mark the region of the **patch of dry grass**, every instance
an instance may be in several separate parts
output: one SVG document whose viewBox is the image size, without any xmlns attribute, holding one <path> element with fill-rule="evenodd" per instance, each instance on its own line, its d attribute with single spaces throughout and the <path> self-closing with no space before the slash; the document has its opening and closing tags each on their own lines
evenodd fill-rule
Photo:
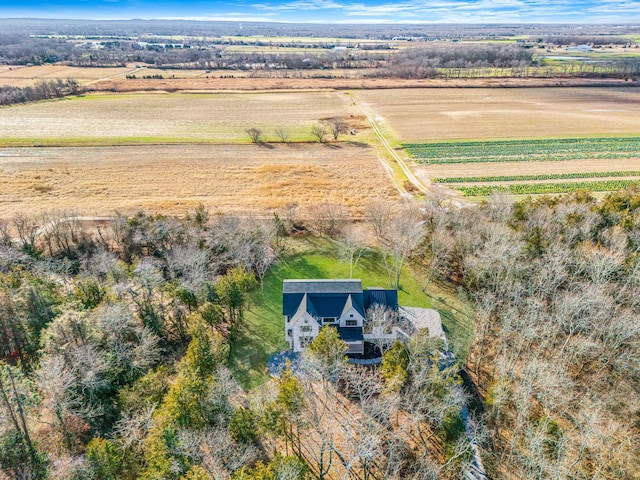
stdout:
<svg viewBox="0 0 640 480">
<path fill-rule="evenodd" d="M 339 148 L 316 144 L 302 145 L 278 145 L 271 148 L 252 145 L 159 145 L 106 147 L 8 148 L 0 149 L 0 218 L 8 218 L 18 213 L 33 214 L 54 209 L 72 209 L 86 215 L 106 215 L 117 210 L 127 212 L 142 208 L 151 212 L 182 215 L 202 203 L 213 212 L 248 213 L 264 215 L 290 204 L 296 204 L 303 208 L 324 202 L 345 204 L 353 215 L 359 215 L 366 204 L 375 198 L 393 198 L 396 194 L 373 149 L 359 145 L 342 144 Z"/>
<path fill-rule="evenodd" d="M 0 71 L 0 85 L 8 85 L 20 87 L 31 86 L 41 80 L 49 80 L 75 78 L 82 85 L 90 84 L 96 81 L 112 79 L 120 77 L 124 77 L 129 73 L 136 71 L 134 67 L 95 68 L 91 67 L 74 67 L 62 65 L 43 65 L 41 66 L 4 66 Z"/>
</svg>

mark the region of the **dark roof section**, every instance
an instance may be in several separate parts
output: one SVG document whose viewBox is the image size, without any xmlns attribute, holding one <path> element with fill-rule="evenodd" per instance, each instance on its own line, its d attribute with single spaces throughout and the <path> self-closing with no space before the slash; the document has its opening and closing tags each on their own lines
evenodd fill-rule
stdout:
<svg viewBox="0 0 640 480">
<path fill-rule="evenodd" d="M 301 302 L 304 295 L 303 293 L 292 293 L 288 294 L 283 294 L 283 315 L 293 316 L 296 312 Z"/>
<path fill-rule="evenodd" d="M 338 331 L 341 339 L 346 342 L 361 341 L 363 340 L 363 327 L 338 327 Z"/>
<path fill-rule="evenodd" d="M 307 294 L 307 311 L 314 316 L 321 317 L 340 317 L 342 313 L 349 294 L 315 293 L 317 294 Z M 304 296 L 302 293 L 285 293 L 283 296 L 283 315 L 293 316 L 297 311 Z M 361 292 L 356 294 L 351 294 L 353 307 L 364 317 L 363 293 Z"/>
<path fill-rule="evenodd" d="M 328 280 L 299 280 L 284 280 L 283 285 L 283 294 L 294 293 L 354 293 L 362 293 L 362 285 L 361 280 L 344 279 Z"/>
<path fill-rule="evenodd" d="M 283 280 L 283 315 L 292 316 L 297 312 L 305 294 L 307 294 L 307 300 L 306 311 L 316 317 L 341 317 L 350 294 L 352 306 L 364 317 L 365 310 L 377 304 L 393 309 L 398 309 L 398 299 L 397 290 L 387 290 L 377 287 L 368 289 L 363 291 L 361 280 L 312 280 Z"/>
<path fill-rule="evenodd" d="M 398 295 L 397 290 L 387 290 L 375 287 L 377 288 L 370 288 L 364 291 L 364 300 L 365 308 L 369 308 L 378 305 L 396 310 L 398 309 Z"/>
</svg>

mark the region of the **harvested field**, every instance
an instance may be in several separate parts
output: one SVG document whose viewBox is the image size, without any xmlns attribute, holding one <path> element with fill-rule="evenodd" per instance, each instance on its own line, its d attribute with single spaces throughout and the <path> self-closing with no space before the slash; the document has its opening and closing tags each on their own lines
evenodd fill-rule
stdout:
<svg viewBox="0 0 640 480">
<path fill-rule="evenodd" d="M 386 90 L 390 89 L 459 88 L 474 88 L 484 87 L 488 88 L 515 87 L 555 87 L 559 85 L 573 86 L 612 87 L 622 86 L 627 87 L 631 85 L 640 86 L 640 82 L 626 82 L 620 79 L 566 78 L 536 78 L 426 79 L 410 80 L 391 78 L 359 78 L 369 71 L 365 69 L 353 72 L 356 78 L 346 74 L 347 70 L 298 71 L 254 72 L 224 70 L 211 72 L 208 76 L 184 79 L 179 78 L 149 79 L 133 79 L 117 78 L 96 82 L 89 87 L 93 91 L 129 92 L 150 91 L 239 91 L 284 90 L 333 89 L 339 90 L 354 89 L 374 89 Z M 393 93 L 380 91 L 378 101 Z M 269 78 L 244 78 L 253 74 L 261 77 L 269 75 Z M 437 96 L 437 91 L 431 93 Z M 413 140 L 406 138 L 402 140 Z"/>
<path fill-rule="evenodd" d="M 93 91 L 122 92 L 157 91 L 201 91 L 242 90 L 249 91 L 282 89 L 286 90 L 325 89 L 372 89 L 442 87 L 446 88 L 483 87 L 536 87 L 565 85 L 626 86 L 639 83 L 615 79 L 577 78 L 456 78 L 411 80 L 391 78 L 367 78 L 376 73 L 375 69 L 360 69 L 258 70 L 158 69 L 151 65 L 131 63 L 124 67 L 73 67 L 60 64 L 35 66 L 7 65 L 0 66 L 0 86 L 7 85 L 22 87 L 32 85 L 43 79 L 51 80 L 73 78 Z M 162 74 L 162 79 L 142 78 Z M 127 79 L 126 75 L 135 75 L 136 79 Z"/>
<path fill-rule="evenodd" d="M 472 177 L 480 177 L 506 175 L 531 175 L 554 174 L 566 174 L 584 172 L 633 171 L 640 170 L 640 158 L 621 158 L 604 161 L 600 159 L 572 160 L 564 161 L 516 162 L 498 163 L 494 162 L 486 163 L 424 165 L 415 167 L 414 171 L 423 178 Z"/>
<path fill-rule="evenodd" d="M 4 66 L 0 71 L 0 85 L 8 85 L 22 87 L 33 85 L 41 80 L 45 80 L 66 79 L 71 78 L 75 79 L 82 85 L 86 85 L 101 80 L 107 80 L 119 77 L 123 78 L 130 73 L 136 73 L 136 67 L 126 67 L 101 68 L 85 67 L 73 67 L 62 65 L 44 65 L 42 66 Z"/>
<path fill-rule="evenodd" d="M 367 90 L 354 92 L 356 96 L 365 107 L 381 117 L 383 126 L 396 138 L 404 142 L 457 139 L 478 140 L 520 138 L 546 138 L 618 134 L 637 134 L 640 128 L 640 89 L 634 87 L 624 88 L 615 87 L 607 88 L 576 87 L 572 88 L 544 88 L 490 89 L 484 88 L 454 89 L 401 89 L 390 91 Z"/>
<path fill-rule="evenodd" d="M 356 215 L 361 213 L 363 206 L 373 199 L 395 197 L 396 193 L 374 150 L 360 144 L 333 146 L 310 144 L 306 145 L 278 145 L 270 148 L 253 145 L 158 145 L 106 147 L 20 148 L 0 148 L 0 218 L 7 218 L 21 213 L 31 215 L 55 209 L 71 209 L 84 215 L 108 215 L 115 211 L 130 212 L 141 208 L 152 212 L 183 215 L 202 202 L 211 212 L 248 213 L 264 215 L 292 203 L 304 207 L 326 202 L 345 204 Z"/>
<path fill-rule="evenodd" d="M 96 144 L 105 144 L 115 140 L 124 144 L 128 138 L 135 143 L 208 142 L 249 142 L 245 129 L 252 127 L 262 128 L 267 137 L 275 138 L 274 129 L 281 125 L 290 130 L 292 139 L 310 139 L 309 128 L 320 119 L 341 116 L 349 121 L 356 120 L 359 113 L 350 103 L 350 97 L 344 92 L 317 91 L 310 92 L 223 94 L 163 94 L 97 95 L 0 108 L 0 142 L 11 145 L 36 144 L 39 140 L 51 145 L 55 139 L 62 145 L 86 144 L 89 138 Z"/>
</svg>

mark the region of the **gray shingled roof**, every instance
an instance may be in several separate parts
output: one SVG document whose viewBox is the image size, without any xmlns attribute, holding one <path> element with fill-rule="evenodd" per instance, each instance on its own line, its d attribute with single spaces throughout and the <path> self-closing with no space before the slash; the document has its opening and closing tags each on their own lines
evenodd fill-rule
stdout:
<svg viewBox="0 0 640 480">
<path fill-rule="evenodd" d="M 284 280 L 283 285 L 283 294 L 292 293 L 362 293 L 362 287 L 361 280 L 338 279 L 334 280 Z"/>
</svg>

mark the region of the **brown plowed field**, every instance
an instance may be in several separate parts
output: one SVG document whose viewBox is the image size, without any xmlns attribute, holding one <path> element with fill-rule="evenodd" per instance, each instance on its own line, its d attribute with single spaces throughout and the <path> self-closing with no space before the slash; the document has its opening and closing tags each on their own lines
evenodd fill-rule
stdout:
<svg viewBox="0 0 640 480">
<path fill-rule="evenodd" d="M 130 212 L 142 208 L 150 212 L 183 215 L 202 202 L 212 212 L 266 215 L 289 204 L 296 204 L 303 208 L 326 202 L 346 204 L 354 215 L 360 214 L 364 205 L 373 199 L 395 197 L 396 193 L 374 150 L 361 144 L 345 144 L 333 147 L 319 144 L 262 146 L 250 145 L 160 145 L 105 147 L 22 148 L 0 148 L 0 218 L 7 218 L 19 213 L 30 214 L 58 209 L 69 209 L 84 215 L 106 215 L 115 211 Z"/>
<path fill-rule="evenodd" d="M 460 88 L 442 89 L 399 89 L 390 91 L 368 90 L 355 92 L 356 98 L 379 117 L 381 124 L 396 138 L 406 143 L 413 142 L 452 140 L 482 140 L 516 138 L 541 138 L 638 134 L 640 130 L 640 88 L 633 87 L 593 88 L 578 87 L 574 88 L 534 88 L 508 89 L 482 88 L 464 89 Z"/>
</svg>

